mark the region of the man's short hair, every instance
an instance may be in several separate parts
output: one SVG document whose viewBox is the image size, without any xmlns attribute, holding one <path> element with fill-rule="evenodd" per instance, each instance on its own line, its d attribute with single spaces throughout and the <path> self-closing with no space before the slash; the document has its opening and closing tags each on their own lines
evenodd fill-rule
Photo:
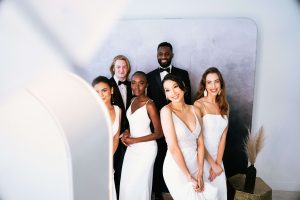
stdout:
<svg viewBox="0 0 300 200">
<path fill-rule="evenodd" d="M 171 44 L 167 42 L 163 42 L 158 45 L 157 50 L 161 47 L 169 47 L 171 51 L 172 52 L 173 52 L 173 48 Z"/>
</svg>

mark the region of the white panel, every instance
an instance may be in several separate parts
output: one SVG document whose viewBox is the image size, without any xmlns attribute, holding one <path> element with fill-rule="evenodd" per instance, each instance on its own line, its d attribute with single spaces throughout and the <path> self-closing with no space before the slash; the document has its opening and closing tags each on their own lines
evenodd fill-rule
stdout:
<svg viewBox="0 0 300 200">
<path fill-rule="evenodd" d="M 112 149 L 111 126 L 108 115 L 103 103 L 93 89 L 86 83 L 75 75 L 62 71 L 49 71 L 33 82 L 28 88 L 1 106 L 0 119 L 0 178 L 0 198 L 7 200 L 14 200 L 23 199 L 38 200 L 42 199 L 72 200 L 87 199 L 92 200 L 109 198 L 112 173 Z"/>
</svg>

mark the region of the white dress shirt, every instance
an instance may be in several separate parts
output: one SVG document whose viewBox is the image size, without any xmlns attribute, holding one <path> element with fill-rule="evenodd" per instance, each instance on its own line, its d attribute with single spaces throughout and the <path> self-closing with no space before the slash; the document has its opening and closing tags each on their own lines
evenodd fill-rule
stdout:
<svg viewBox="0 0 300 200">
<path fill-rule="evenodd" d="M 162 72 L 160 72 L 161 81 L 162 79 L 163 81 L 164 77 L 169 73 L 165 71 L 164 71 Z M 169 67 L 170 69 L 170 73 L 172 69 L 172 65 L 170 65 Z M 158 67 L 161 68 L 163 67 Z"/>
</svg>

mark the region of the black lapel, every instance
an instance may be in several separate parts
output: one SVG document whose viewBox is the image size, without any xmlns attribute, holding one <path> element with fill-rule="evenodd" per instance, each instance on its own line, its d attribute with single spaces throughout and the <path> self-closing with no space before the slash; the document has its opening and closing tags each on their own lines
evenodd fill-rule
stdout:
<svg viewBox="0 0 300 200">
<path fill-rule="evenodd" d="M 124 105 L 120 91 L 116 82 L 114 78 L 113 77 L 109 80 L 111 80 L 112 85 L 114 89 L 113 93 L 115 94 L 113 94 L 114 100 L 114 105 L 118 105 L 119 107 L 124 108 L 126 109 L 125 105 Z"/>
<path fill-rule="evenodd" d="M 161 80 L 162 82 L 160 75 L 160 73 L 158 69 L 156 69 L 155 73 L 155 77 L 156 85 L 158 85 L 161 91 L 164 93 L 164 91 L 163 86 Z"/>
</svg>

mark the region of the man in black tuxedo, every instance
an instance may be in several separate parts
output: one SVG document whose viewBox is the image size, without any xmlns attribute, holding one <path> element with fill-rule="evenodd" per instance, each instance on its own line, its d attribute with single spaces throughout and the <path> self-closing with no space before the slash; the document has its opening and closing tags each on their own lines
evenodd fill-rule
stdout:
<svg viewBox="0 0 300 200">
<path fill-rule="evenodd" d="M 173 56 L 173 49 L 171 44 L 167 42 L 163 42 L 158 45 L 157 52 L 157 59 L 160 66 L 147 74 L 148 82 L 149 83 L 148 90 L 148 95 L 154 102 L 158 110 L 160 111 L 162 107 L 166 105 L 167 103 L 162 83 L 161 82 L 165 76 L 169 73 L 173 74 L 179 77 L 184 83 L 186 87 L 185 100 L 186 104 L 191 104 L 191 92 L 190 81 L 188 73 L 186 70 L 181 69 L 174 67 L 171 63 Z M 154 168 L 153 187 L 153 191 L 155 194 L 155 199 L 162 199 L 162 192 L 169 192 L 164 181 L 162 173 L 162 168 L 167 149 L 167 145 L 164 137 L 156 141 L 158 144 L 158 153 L 155 162 Z"/>
<path fill-rule="evenodd" d="M 110 79 L 113 87 L 112 104 L 120 107 L 122 111 L 120 129 L 120 138 L 122 137 L 124 131 L 129 128 L 129 124 L 126 115 L 126 111 L 130 105 L 130 102 L 132 98 L 132 94 L 130 82 L 127 80 L 131 69 L 130 64 L 128 58 L 122 55 L 119 55 L 114 58 L 112 63 L 110 67 L 110 71 L 112 75 Z M 117 197 L 119 193 L 119 189 L 121 173 L 124 155 L 125 155 L 126 147 L 121 141 L 120 139 L 118 147 L 114 155 L 114 168 L 115 172 L 114 176 L 117 195 Z"/>
</svg>

